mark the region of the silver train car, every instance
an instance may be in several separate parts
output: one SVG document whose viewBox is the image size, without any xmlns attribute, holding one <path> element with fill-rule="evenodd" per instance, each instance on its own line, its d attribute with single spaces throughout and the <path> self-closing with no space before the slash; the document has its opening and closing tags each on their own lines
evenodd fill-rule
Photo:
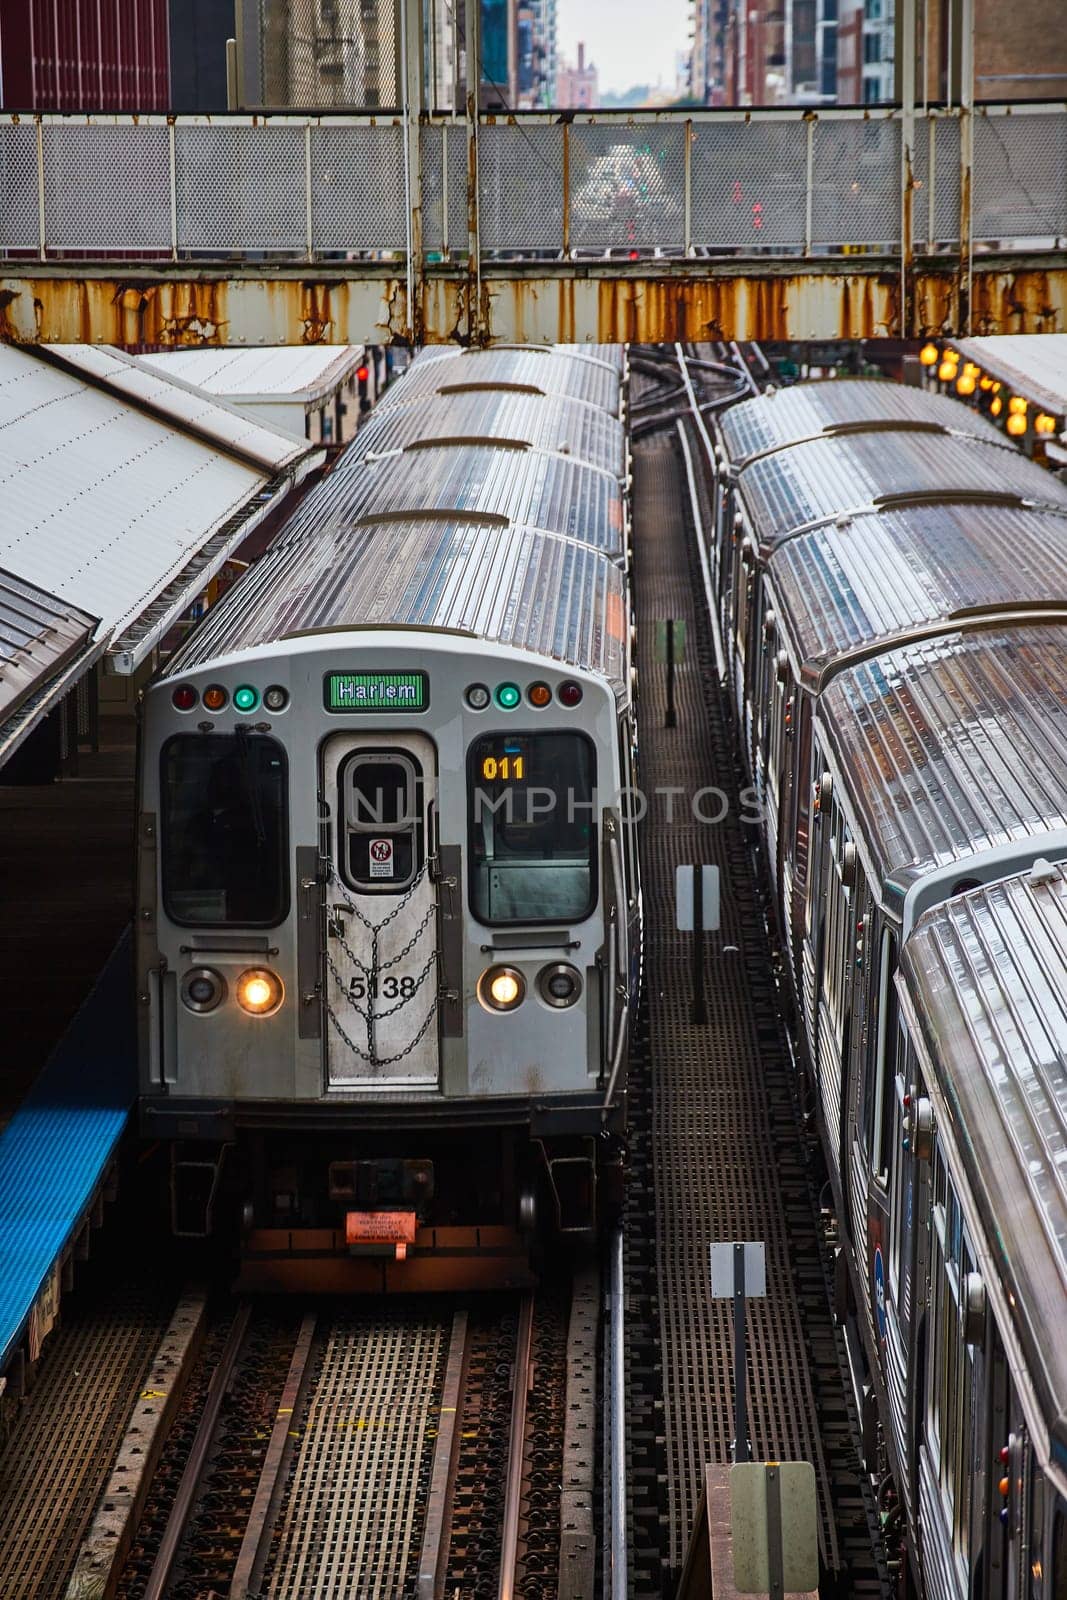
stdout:
<svg viewBox="0 0 1067 1600">
<path fill-rule="evenodd" d="M 1062 1388 L 1052 1350 L 1067 1322 L 1067 1233 L 1064 1229 L 1065 1061 L 1061 998 L 1055 992 L 1067 939 L 1054 913 L 1067 850 L 1067 490 L 1012 451 L 986 422 L 952 401 L 879 382 L 811 384 L 738 404 L 717 422 L 716 535 L 711 564 L 724 657 L 743 747 L 762 800 L 763 842 L 798 1018 L 803 1100 L 819 1140 L 839 1248 L 835 1309 L 847 1335 L 870 1472 L 879 1480 L 890 1543 L 899 1547 L 899 1591 L 944 1600 L 1061 1600 L 1067 1592 Z M 999 907 L 1032 899 L 1047 916 L 1019 914 L 1009 945 Z"/>
<path fill-rule="evenodd" d="M 640 965 L 636 844 L 619 808 L 634 769 L 624 352 L 537 354 L 538 393 L 514 391 L 530 357 L 499 352 L 417 359 L 331 473 L 310 494 L 274 544 L 181 646 L 146 695 L 141 729 L 139 923 L 142 1129 L 170 1143 L 173 1227 L 194 1236 L 239 1222 L 245 1286 L 415 1289 L 522 1281 L 536 1225 L 587 1236 L 618 1197 L 626 1104 L 625 1047 Z M 460 368 L 469 393 L 412 406 L 408 391 Z"/>
</svg>

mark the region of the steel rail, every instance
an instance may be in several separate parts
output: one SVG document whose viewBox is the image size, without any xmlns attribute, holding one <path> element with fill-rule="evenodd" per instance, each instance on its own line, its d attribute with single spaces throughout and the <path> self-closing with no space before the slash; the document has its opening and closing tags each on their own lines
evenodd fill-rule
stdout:
<svg viewBox="0 0 1067 1600">
<path fill-rule="evenodd" d="M 162 1600 L 170 1580 L 171 1572 L 194 1501 L 224 1397 L 230 1384 L 251 1316 L 251 1304 L 246 1302 L 238 1309 L 219 1363 L 211 1380 L 202 1414 L 161 1541 L 143 1596 L 143 1600 Z"/>
<path fill-rule="evenodd" d="M 427 1505 L 417 1587 L 417 1600 L 443 1600 L 451 1526 L 451 1505 L 458 1462 L 460 1431 L 457 1425 L 464 1377 L 468 1356 L 468 1312 L 456 1311 L 454 1318 L 440 1405 L 440 1419 Z"/>
<path fill-rule="evenodd" d="M 244 1600 L 253 1590 L 260 1576 L 265 1540 L 277 1510 L 276 1497 L 281 1470 L 291 1438 L 293 1414 L 298 1404 L 308 1364 L 317 1321 L 315 1313 L 308 1313 L 303 1317 L 262 1466 L 259 1480 L 232 1578 L 229 1592 L 230 1600 Z"/>
<path fill-rule="evenodd" d="M 530 1386 L 534 1297 L 531 1293 L 524 1296 L 520 1308 L 513 1381 L 509 1454 L 501 1550 L 498 1600 L 516 1600 L 516 1571 L 524 1468 L 527 1400 Z"/>
<path fill-rule="evenodd" d="M 624 1312 L 624 1239 L 621 1227 L 612 1237 L 611 1246 L 608 1341 L 609 1410 L 610 1532 L 610 1600 L 628 1600 L 628 1551 L 626 1505 L 625 1317 Z"/>
</svg>

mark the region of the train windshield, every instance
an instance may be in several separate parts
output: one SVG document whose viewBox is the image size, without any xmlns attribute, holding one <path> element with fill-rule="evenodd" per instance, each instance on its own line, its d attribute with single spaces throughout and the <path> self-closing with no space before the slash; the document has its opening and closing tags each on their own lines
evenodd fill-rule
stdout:
<svg viewBox="0 0 1067 1600">
<path fill-rule="evenodd" d="M 287 876 L 285 872 L 287 767 L 284 749 L 275 739 L 240 732 L 234 735 L 179 735 L 166 742 L 161 755 L 161 831 L 163 902 L 170 920 L 183 925 L 275 926 L 287 911 Z"/>
<path fill-rule="evenodd" d="M 471 910 L 480 921 L 491 924 L 581 920 L 591 912 L 596 900 L 595 754 L 591 743 L 583 734 L 573 733 L 487 734 L 471 745 L 468 763 Z"/>
</svg>

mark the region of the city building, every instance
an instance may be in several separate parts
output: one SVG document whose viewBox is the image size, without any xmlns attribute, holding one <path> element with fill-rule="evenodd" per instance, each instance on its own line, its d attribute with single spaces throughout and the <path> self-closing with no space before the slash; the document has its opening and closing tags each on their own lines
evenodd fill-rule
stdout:
<svg viewBox="0 0 1067 1600">
<path fill-rule="evenodd" d="M 565 62 L 561 63 L 557 73 L 557 87 L 556 101 L 561 109 L 590 109 L 596 106 L 599 100 L 598 75 L 596 66 L 592 62 L 586 63 L 584 42 L 579 42 L 577 67 L 572 67 Z"/>
<path fill-rule="evenodd" d="M 839 15 L 837 25 L 837 101 L 842 104 L 869 104 L 893 100 L 895 92 L 895 25 L 894 0 L 839 0 Z"/>
<path fill-rule="evenodd" d="M 103 9 L 97 0 L 67 0 L 61 8 L 51 0 L 4 0 L 0 10 L 0 105 L 6 109 L 72 112 L 95 110 L 161 112 L 171 109 L 168 0 L 117 0 Z"/>
<path fill-rule="evenodd" d="M 395 8 L 391 0 L 241 0 L 241 51 L 237 100 L 242 107 L 287 107 L 331 109 L 395 107 L 400 104 L 399 61 Z"/>
<path fill-rule="evenodd" d="M 217 112 L 227 108 L 226 57 L 226 41 L 235 35 L 235 16 L 233 0 L 169 0 L 170 40 L 170 110 L 178 113 Z"/>
</svg>

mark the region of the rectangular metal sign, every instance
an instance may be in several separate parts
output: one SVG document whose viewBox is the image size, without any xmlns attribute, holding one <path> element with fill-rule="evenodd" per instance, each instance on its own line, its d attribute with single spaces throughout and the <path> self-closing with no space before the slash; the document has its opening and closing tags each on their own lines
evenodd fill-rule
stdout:
<svg viewBox="0 0 1067 1600">
<path fill-rule="evenodd" d="M 694 908 L 696 867 L 692 865 L 677 865 L 676 870 L 676 925 L 679 931 L 694 931 L 695 925 Z M 701 874 L 702 905 L 701 926 L 705 931 L 716 931 L 720 925 L 720 884 L 719 867 L 712 865 L 705 865 L 700 868 Z"/>
<path fill-rule="evenodd" d="M 655 625 L 655 660 L 662 665 L 670 659 L 677 663 L 683 659 L 685 651 L 686 623 L 683 618 L 669 621 L 658 621 Z M 668 630 L 672 632 L 668 643 Z"/>
<path fill-rule="evenodd" d="M 324 680 L 324 703 L 326 711 L 338 713 L 420 712 L 429 706 L 429 689 L 428 674 L 423 671 L 408 671 L 392 672 L 370 671 L 335 671 L 327 673 Z"/>
<path fill-rule="evenodd" d="M 744 1275 L 744 1293 L 746 1298 L 765 1297 L 766 1291 L 765 1247 L 762 1241 L 710 1243 L 711 1291 L 713 1298 L 733 1298 L 735 1291 L 735 1252 L 739 1243 L 743 1253 Z"/>
<path fill-rule="evenodd" d="M 740 1593 L 778 1596 L 817 1593 L 819 1581 L 815 1468 L 808 1462 L 739 1463 L 730 1469 L 731 1533 L 735 1589 Z"/>
</svg>

